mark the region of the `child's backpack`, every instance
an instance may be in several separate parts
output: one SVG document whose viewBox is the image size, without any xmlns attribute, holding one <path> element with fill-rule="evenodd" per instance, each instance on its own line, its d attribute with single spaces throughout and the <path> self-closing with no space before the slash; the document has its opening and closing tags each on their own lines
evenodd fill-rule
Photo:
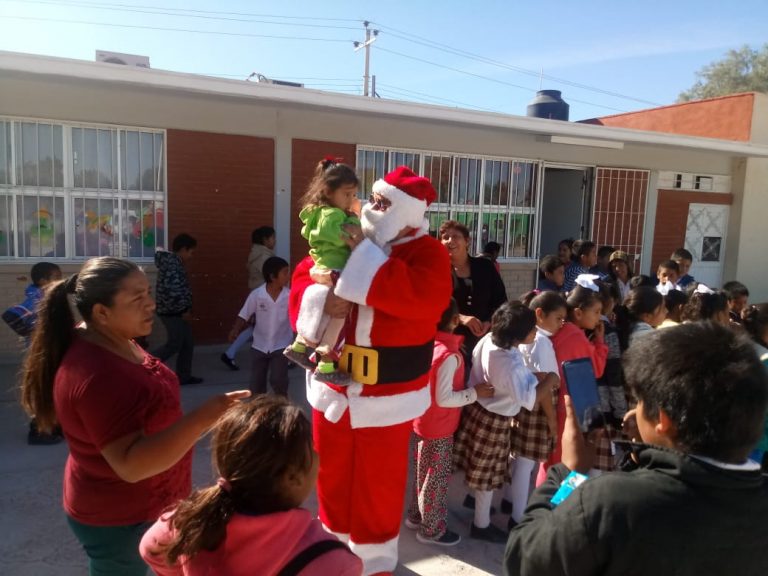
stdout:
<svg viewBox="0 0 768 576">
<path fill-rule="evenodd" d="M 2 313 L 2 319 L 8 324 L 10 328 L 20 336 L 27 337 L 31 335 L 36 321 L 36 314 L 32 311 L 18 303 L 10 307 Z"/>
</svg>

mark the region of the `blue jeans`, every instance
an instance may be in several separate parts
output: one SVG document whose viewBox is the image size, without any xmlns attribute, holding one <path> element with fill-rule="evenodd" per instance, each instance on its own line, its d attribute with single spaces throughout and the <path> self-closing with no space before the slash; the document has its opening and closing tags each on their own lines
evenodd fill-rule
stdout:
<svg viewBox="0 0 768 576">
<path fill-rule="evenodd" d="M 142 523 L 126 526 L 94 526 L 83 524 L 67 515 L 67 520 L 74 534 L 83 547 L 89 559 L 89 576 L 146 576 L 148 568 L 139 554 L 138 547 L 143 534 L 147 531 L 153 522 Z"/>
</svg>

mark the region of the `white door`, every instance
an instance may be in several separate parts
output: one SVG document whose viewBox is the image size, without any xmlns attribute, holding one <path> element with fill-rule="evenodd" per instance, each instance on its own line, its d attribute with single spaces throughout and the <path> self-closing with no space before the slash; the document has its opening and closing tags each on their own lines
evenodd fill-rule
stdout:
<svg viewBox="0 0 768 576">
<path fill-rule="evenodd" d="M 718 287 L 722 286 L 723 266 L 729 209 L 729 205 L 703 204 L 690 204 L 688 214 L 685 242 L 685 247 L 693 254 L 693 261 L 690 273 L 697 281 L 712 287 Z"/>
</svg>

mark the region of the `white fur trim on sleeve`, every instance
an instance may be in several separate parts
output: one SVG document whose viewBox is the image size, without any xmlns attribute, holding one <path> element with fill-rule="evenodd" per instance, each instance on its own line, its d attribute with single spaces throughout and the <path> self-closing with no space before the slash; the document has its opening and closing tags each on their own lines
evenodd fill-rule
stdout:
<svg viewBox="0 0 768 576">
<path fill-rule="evenodd" d="M 312 284 L 306 288 L 301 301 L 299 314 L 297 320 L 296 328 L 299 335 L 309 342 L 314 343 L 319 342 L 329 321 L 329 317 L 323 313 L 325 302 L 329 292 L 329 287 L 319 284 Z"/>
<path fill-rule="evenodd" d="M 374 277 L 383 264 L 387 261 L 388 257 L 380 247 L 370 240 L 366 238 L 353 250 L 342 272 L 334 292 L 342 298 L 358 304 L 365 304 Z"/>
</svg>

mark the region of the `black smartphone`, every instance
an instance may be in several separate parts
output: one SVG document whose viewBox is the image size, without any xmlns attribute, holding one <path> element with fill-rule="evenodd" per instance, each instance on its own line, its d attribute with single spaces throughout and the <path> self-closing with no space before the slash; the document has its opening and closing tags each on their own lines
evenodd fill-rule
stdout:
<svg viewBox="0 0 768 576">
<path fill-rule="evenodd" d="M 567 391 L 571 398 L 572 403 L 580 428 L 585 433 L 597 428 L 604 426 L 604 419 L 600 407 L 600 400 L 597 387 L 597 382 L 590 358 L 582 358 L 574 360 L 563 362 L 562 369 Z"/>
</svg>

